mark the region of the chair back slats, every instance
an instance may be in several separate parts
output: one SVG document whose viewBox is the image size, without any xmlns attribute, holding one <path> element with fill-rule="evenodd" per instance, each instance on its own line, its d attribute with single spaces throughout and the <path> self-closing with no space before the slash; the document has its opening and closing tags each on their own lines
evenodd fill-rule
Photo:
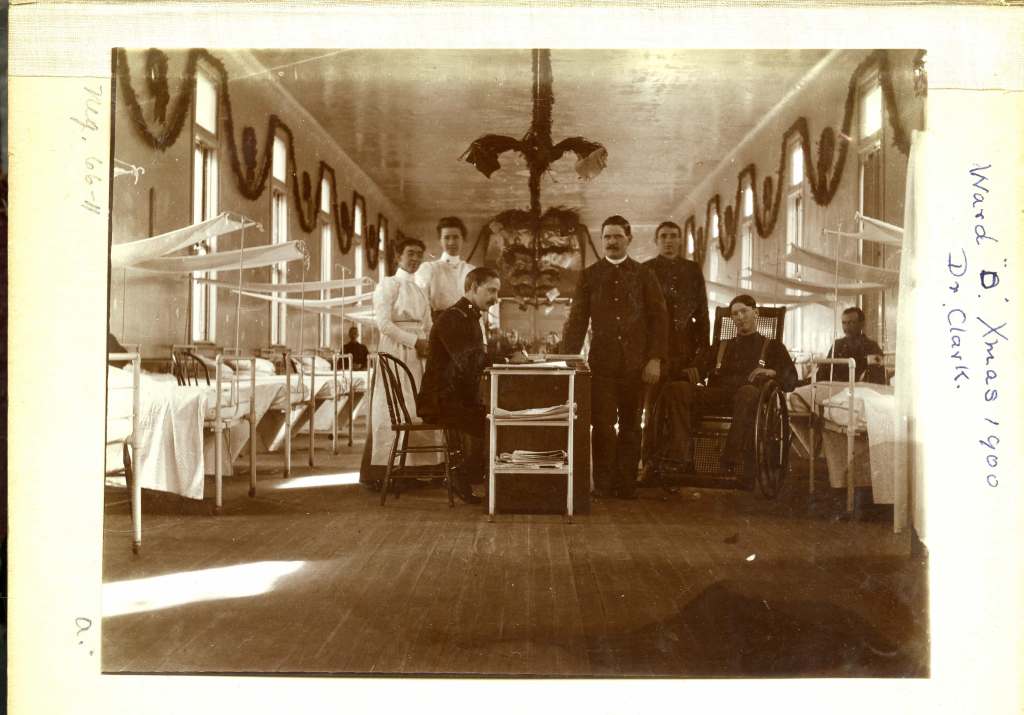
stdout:
<svg viewBox="0 0 1024 715">
<path fill-rule="evenodd" d="M 201 384 L 210 385 L 210 376 L 208 367 L 193 351 L 193 346 L 173 346 L 171 355 L 172 373 L 180 386 L 197 386 Z M 203 383 L 199 382 L 202 377 Z"/>
<path fill-rule="evenodd" d="M 757 331 L 766 337 L 777 340 L 782 340 L 784 332 L 785 307 L 758 307 Z M 716 308 L 713 342 L 734 338 L 737 334 L 735 324 L 727 307 L 720 306 Z"/>
<path fill-rule="evenodd" d="M 385 395 L 392 427 L 399 424 L 407 424 L 413 420 L 405 400 L 403 385 L 406 380 L 412 389 L 412 394 L 416 394 L 416 385 L 414 377 L 406 364 L 389 353 L 378 353 L 377 367 L 385 390 Z"/>
</svg>

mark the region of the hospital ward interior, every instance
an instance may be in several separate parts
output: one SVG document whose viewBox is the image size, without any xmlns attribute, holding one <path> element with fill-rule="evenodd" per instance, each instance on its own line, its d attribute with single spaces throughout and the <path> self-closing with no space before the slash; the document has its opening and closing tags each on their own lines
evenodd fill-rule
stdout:
<svg viewBox="0 0 1024 715">
<path fill-rule="evenodd" d="M 107 673 L 240 673 L 480 677 L 928 677 L 929 649 L 924 479 L 915 450 L 911 303 L 919 165 L 926 139 L 927 55 L 918 50 L 219 50 L 114 50 L 102 598 L 102 670 Z"/>
</svg>

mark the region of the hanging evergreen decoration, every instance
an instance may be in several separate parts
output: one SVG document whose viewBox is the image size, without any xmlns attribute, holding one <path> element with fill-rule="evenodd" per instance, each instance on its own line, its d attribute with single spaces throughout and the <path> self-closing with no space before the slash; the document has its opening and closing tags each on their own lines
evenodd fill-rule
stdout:
<svg viewBox="0 0 1024 715">
<path fill-rule="evenodd" d="M 266 189 L 272 166 L 273 141 L 279 132 L 285 137 L 294 203 L 301 227 L 307 234 L 315 231 L 323 178 L 328 178 L 334 196 L 338 196 L 335 169 L 321 160 L 315 190 L 309 172 L 298 173 L 293 130 L 275 114 L 269 115 L 263 141 L 264 151 L 260 157 L 256 130 L 250 126 L 243 127 L 240 150 L 236 141 L 227 70 L 221 61 L 206 49 L 192 49 L 187 52 L 182 86 L 172 102 L 169 86 L 167 54 L 152 47 L 145 55 L 146 88 L 153 99 L 152 122 L 146 119 L 134 88 L 124 47 L 114 51 L 118 94 L 124 98 L 129 115 L 144 143 L 162 152 L 177 142 L 191 109 L 199 62 L 208 65 L 219 79 L 219 95 L 230 163 L 240 194 L 251 201 L 260 198 Z M 907 156 L 911 139 L 903 126 L 893 84 L 888 50 L 876 50 L 867 56 L 850 77 L 840 132 L 826 126 L 819 135 L 815 161 L 806 117 L 800 117 L 782 134 L 779 163 L 774 176 L 765 176 L 759 193 L 757 167 L 752 163 L 740 170 L 733 204 L 722 210 L 718 193 L 707 202 L 704 228 L 697 228 L 693 214 L 685 222 L 695 240 L 695 260 L 704 261 L 712 212 L 719 217 L 719 250 L 727 260 L 735 250 L 737 225 L 736 214 L 746 184 L 753 188 L 755 229 L 762 238 L 771 236 L 779 216 L 786 179 L 786 148 L 796 136 L 803 151 L 805 174 L 814 202 L 827 207 L 837 192 L 847 160 L 855 112 L 858 82 L 869 71 L 876 68 L 895 147 Z M 534 101 L 532 126 L 521 139 L 492 134 L 483 135 L 473 142 L 462 157 L 489 178 L 500 166 L 499 155 L 510 150 L 523 154 L 529 167 L 530 211 L 537 223 L 541 219 L 540 180 L 552 163 L 571 150 L 577 157 L 576 169 L 581 178 L 593 178 L 606 166 L 607 152 L 603 146 L 582 137 L 573 137 L 551 144 L 551 109 L 554 101 L 549 50 L 533 50 Z M 339 248 L 347 255 L 352 245 L 352 219 L 344 202 L 331 204 Z M 915 59 L 915 89 L 922 95 L 928 86 L 922 60 Z"/>
<path fill-rule="evenodd" d="M 512 209 L 498 214 L 483 227 L 470 254 L 470 260 L 482 242 L 483 263 L 496 267 L 502 279 L 502 294 L 517 296 L 523 309 L 529 304 L 550 303 L 556 296 L 572 296 L 576 277 L 584 266 L 585 248 L 590 239 L 588 229 L 580 222 L 578 211 L 559 207 L 551 208 L 542 214 L 540 195 L 541 176 L 568 151 L 577 156 L 576 169 L 581 179 L 590 179 L 600 173 L 607 161 L 607 150 L 600 144 L 581 137 L 571 137 L 552 144 L 552 108 L 554 101 L 550 49 L 534 49 L 532 53 L 533 67 L 533 107 L 530 127 L 521 139 L 488 133 L 473 141 L 462 157 L 488 178 L 500 167 L 498 156 L 510 150 L 523 155 L 529 169 L 530 210 Z"/>
<path fill-rule="evenodd" d="M 274 113 L 269 116 L 263 142 L 264 150 L 260 157 L 256 132 L 252 126 L 242 128 L 241 151 L 237 145 L 227 70 L 219 59 L 204 49 L 191 49 L 187 54 L 182 86 L 172 106 L 170 101 L 167 54 L 157 49 L 149 49 L 146 54 L 146 87 L 154 98 L 153 125 L 163 129 L 153 129 L 145 117 L 132 83 L 126 49 L 119 48 L 114 52 L 119 94 L 123 96 L 130 116 L 140 136 L 153 149 L 165 151 L 179 139 L 191 106 L 199 63 L 203 62 L 217 75 L 219 82 L 220 116 L 224 125 L 229 162 L 239 191 L 244 198 L 255 201 L 265 192 L 271 171 L 274 139 L 280 133 L 285 140 L 294 205 L 303 231 L 311 234 L 316 228 L 324 177 L 328 179 L 334 197 L 339 196 L 335 169 L 325 162 L 319 162 L 318 178 L 314 190 L 311 175 L 305 171 L 299 175 L 295 153 L 295 139 L 291 128 Z M 346 204 L 331 202 L 331 209 L 339 247 L 344 255 L 352 249 L 351 220 Z M 171 106 L 169 117 L 166 109 Z"/>
<path fill-rule="evenodd" d="M 702 266 L 711 234 L 712 216 L 716 216 L 719 229 L 718 250 L 727 261 L 735 252 L 738 224 L 736 213 L 742 202 L 744 189 L 749 185 L 753 192 L 753 217 L 757 235 L 767 239 L 773 232 L 779 216 L 787 177 L 786 166 L 787 149 L 796 136 L 802 149 L 804 165 L 803 169 L 812 196 L 817 205 L 828 206 L 837 193 L 849 152 L 856 107 L 857 88 L 864 74 L 877 68 L 886 113 L 892 130 L 894 146 L 905 155 L 909 154 L 910 142 L 909 135 L 902 124 L 894 90 L 888 51 L 876 50 L 868 55 L 856 68 L 849 80 L 841 129 L 838 136 L 832 126 L 826 126 L 819 135 L 815 162 L 807 118 L 799 116 L 784 133 L 780 141 L 779 163 L 775 175 L 764 177 L 761 195 L 757 191 L 758 174 L 756 164 L 748 164 L 739 172 L 733 204 L 722 210 L 720 194 L 716 194 L 707 201 L 704 228 L 694 231 L 695 218 L 692 214 L 685 220 L 685 226 L 695 238 L 694 258 Z"/>
</svg>

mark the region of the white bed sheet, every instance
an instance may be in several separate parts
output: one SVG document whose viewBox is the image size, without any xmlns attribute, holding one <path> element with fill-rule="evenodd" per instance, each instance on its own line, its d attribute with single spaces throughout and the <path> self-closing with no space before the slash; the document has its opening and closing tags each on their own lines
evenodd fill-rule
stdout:
<svg viewBox="0 0 1024 715">
<path fill-rule="evenodd" d="M 858 435 L 855 439 L 852 469 L 854 486 L 871 486 L 874 503 L 893 503 L 895 488 L 895 399 L 893 387 L 868 383 L 856 383 L 854 389 L 854 425 Z M 830 485 L 836 488 L 846 487 L 845 476 L 848 461 L 846 428 L 850 421 L 849 398 L 849 384 L 845 382 L 825 382 L 817 384 L 815 402 L 824 409 L 823 449 L 828 466 Z M 811 389 L 808 385 L 797 388 L 788 397 L 791 415 L 797 418 L 791 425 L 807 439 L 809 424 L 799 418 L 807 415 L 811 399 Z"/>
</svg>

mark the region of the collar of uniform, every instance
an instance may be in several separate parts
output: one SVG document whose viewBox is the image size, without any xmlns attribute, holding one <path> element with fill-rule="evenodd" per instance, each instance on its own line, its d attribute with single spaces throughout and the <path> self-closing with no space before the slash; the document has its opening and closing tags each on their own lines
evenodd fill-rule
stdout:
<svg viewBox="0 0 1024 715">
<path fill-rule="evenodd" d="M 413 276 L 414 274 L 407 271 L 401 267 L 398 267 L 393 275 L 394 279 L 400 282 L 404 282 L 413 281 Z"/>
<path fill-rule="evenodd" d="M 618 260 L 612 259 L 607 256 L 604 257 L 606 261 L 615 266 L 619 266 L 624 263 L 629 259 L 629 255 L 627 254 L 622 258 Z"/>
<path fill-rule="evenodd" d="M 446 253 L 444 253 L 440 259 L 439 258 L 440 262 L 445 263 L 454 267 L 458 267 L 464 262 L 461 256 L 452 256 Z"/>
<path fill-rule="evenodd" d="M 462 297 L 455 303 L 453 307 L 457 308 L 466 315 L 477 320 L 481 317 L 481 311 L 470 301 L 466 297 Z"/>
</svg>

